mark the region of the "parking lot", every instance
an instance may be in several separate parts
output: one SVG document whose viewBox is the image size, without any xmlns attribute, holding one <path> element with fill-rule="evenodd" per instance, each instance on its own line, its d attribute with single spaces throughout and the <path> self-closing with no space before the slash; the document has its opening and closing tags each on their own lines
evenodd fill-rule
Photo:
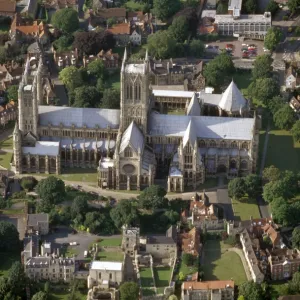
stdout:
<svg viewBox="0 0 300 300">
<path fill-rule="evenodd" d="M 251 45 L 255 45 L 256 51 L 251 53 L 247 58 L 254 59 L 257 55 L 261 55 L 265 53 L 263 49 L 263 41 L 255 40 L 250 40 L 246 39 L 246 40 L 242 42 L 237 40 L 230 40 L 214 42 L 208 42 L 205 44 L 210 46 L 208 47 L 218 47 L 220 53 L 221 50 L 226 50 L 226 46 L 228 45 L 232 45 L 232 51 L 230 51 L 231 54 L 233 58 L 243 58 L 243 53 L 242 49 L 245 49 L 245 47 L 249 47 Z"/>
</svg>

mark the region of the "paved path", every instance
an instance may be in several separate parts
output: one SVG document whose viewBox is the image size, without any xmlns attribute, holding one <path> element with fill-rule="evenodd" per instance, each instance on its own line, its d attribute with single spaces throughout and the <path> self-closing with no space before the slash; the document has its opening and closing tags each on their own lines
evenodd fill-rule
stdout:
<svg viewBox="0 0 300 300">
<path fill-rule="evenodd" d="M 251 281 L 252 279 L 252 277 L 246 260 L 244 254 L 242 250 L 238 248 L 230 248 L 226 251 L 232 251 L 238 254 L 241 260 L 247 277 L 248 281 Z"/>
</svg>

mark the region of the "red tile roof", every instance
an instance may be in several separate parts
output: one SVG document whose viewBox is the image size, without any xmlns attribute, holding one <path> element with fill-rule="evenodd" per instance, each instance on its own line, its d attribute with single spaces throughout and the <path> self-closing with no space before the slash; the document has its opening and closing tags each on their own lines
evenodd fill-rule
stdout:
<svg viewBox="0 0 300 300">
<path fill-rule="evenodd" d="M 217 289 L 234 288 L 234 281 L 230 280 L 219 281 L 215 280 L 217 281 L 212 281 L 192 282 L 183 282 L 182 287 L 185 290 L 190 290 L 188 289 L 197 290 L 210 290 Z"/>
</svg>

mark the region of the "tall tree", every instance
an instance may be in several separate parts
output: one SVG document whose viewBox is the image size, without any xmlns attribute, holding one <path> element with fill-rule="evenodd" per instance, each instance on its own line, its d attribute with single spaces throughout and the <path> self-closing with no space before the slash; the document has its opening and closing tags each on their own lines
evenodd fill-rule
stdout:
<svg viewBox="0 0 300 300">
<path fill-rule="evenodd" d="M 120 107 L 120 90 L 110 89 L 105 89 L 103 92 L 103 96 L 101 102 L 101 106 L 102 108 L 113 109 L 119 109 Z"/>
<path fill-rule="evenodd" d="M 245 14 L 255 14 L 257 7 L 257 5 L 256 0 L 246 0 L 242 2 L 242 9 Z"/>
<path fill-rule="evenodd" d="M 273 97 L 271 101 L 269 102 L 269 106 L 268 104 L 270 110 L 273 115 L 281 108 L 286 104 L 286 102 L 281 96 L 277 95 L 278 96 Z"/>
<path fill-rule="evenodd" d="M 300 247 L 300 228 L 296 228 L 298 227 L 294 228 L 293 232 L 292 233 L 292 244 L 294 248 L 299 249 Z"/>
<path fill-rule="evenodd" d="M 82 86 L 77 88 L 73 91 L 75 92 L 74 102 L 72 106 L 76 107 L 87 108 L 95 108 L 100 106 L 100 95 L 96 87 L 92 86 Z"/>
<path fill-rule="evenodd" d="M 168 29 L 169 32 L 171 37 L 173 37 L 177 42 L 181 43 L 185 41 L 187 39 L 188 35 L 188 25 L 186 17 L 182 16 L 180 16 L 175 18 L 174 17 L 172 24 Z"/>
<path fill-rule="evenodd" d="M 61 80 L 68 90 L 69 91 L 73 91 L 74 89 L 79 87 L 83 85 L 84 83 L 83 76 L 81 70 L 76 68 L 75 66 L 69 66 L 60 71 L 59 75 L 59 79 Z"/>
<path fill-rule="evenodd" d="M 86 214 L 88 210 L 88 206 L 87 197 L 85 196 L 77 196 L 73 201 L 71 207 L 71 215 L 72 219 L 77 218 L 75 217 L 79 214 L 83 214 L 84 215 Z"/>
<path fill-rule="evenodd" d="M 271 50 L 275 50 L 276 47 L 279 43 L 283 35 L 281 29 L 280 29 L 277 27 L 273 27 L 269 28 L 265 37 L 265 39 L 264 44 L 267 49 Z"/>
<path fill-rule="evenodd" d="M 248 281 L 243 283 L 239 286 L 239 296 L 244 296 L 245 299 L 250 300 L 265 300 L 261 286 L 261 285 L 252 281 Z"/>
<path fill-rule="evenodd" d="M 274 114 L 273 119 L 275 124 L 279 129 L 283 129 L 287 130 L 291 129 L 294 124 L 296 120 L 296 116 L 292 108 L 287 104 L 281 108 Z"/>
<path fill-rule="evenodd" d="M 287 199 L 290 194 L 289 191 L 289 187 L 286 186 L 284 181 L 282 180 L 278 180 L 276 181 L 272 181 L 266 184 L 263 188 L 263 197 L 268 203 L 272 202 L 274 198 L 278 198 L 281 197 L 285 199 Z"/>
<path fill-rule="evenodd" d="M 201 40 L 194 39 L 190 42 L 189 47 L 189 53 L 190 55 L 195 57 L 198 58 L 202 57 L 205 49 L 204 44 Z"/>
<path fill-rule="evenodd" d="M 265 168 L 264 167 L 263 174 L 263 180 L 270 182 L 270 181 L 274 181 L 279 180 L 281 176 L 281 172 L 278 168 L 273 165 L 270 166 Z"/>
<path fill-rule="evenodd" d="M 8 282 L 14 295 L 23 297 L 25 293 L 26 277 L 24 271 L 23 264 L 22 266 L 21 262 L 14 262 L 8 272 Z"/>
<path fill-rule="evenodd" d="M 271 77 L 273 68 L 272 65 L 272 61 L 273 61 L 270 55 L 268 55 L 264 54 L 264 55 L 257 56 L 257 57 L 254 62 L 254 67 L 252 70 L 252 78 L 255 80 L 259 78 L 264 78 Z"/>
<path fill-rule="evenodd" d="M 151 185 L 142 191 L 138 197 L 138 199 L 142 207 L 146 209 L 155 209 L 164 207 L 167 203 L 167 200 L 165 199 L 166 191 L 164 188 L 158 185 Z"/>
<path fill-rule="evenodd" d="M 244 180 L 245 181 L 246 189 L 247 193 L 250 198 L 254 198 L 260 195 L 262 191 L 262 184 L 261 179 L 258 175 L 254 174 L 249 174 L 251 175 L 246 176 Z"/>
<path fill-rule="evenodd" d="M 299 7 L 300 5 L 300 0 L 288 0 L 287 4 L 289 9 L 292 13 L 295 13 Z"/>
<path fill-rule="evenodd" d="M 100 59 L 96 59 L 88 64 L 87 69 L 89 73 L 97 78 L 104 78 L 107 74 L 103 61 Z"/>
<path fill-rule="evenodd" d="M 74 9 L 68 8 L 64 8 L 56 11 L 53 15 L 51 19 L 51 22 L 54 27 L 60 30 L 65 33 L 69 34 L 74 32 L 75 31 L 79 28 L 79 24 L 78 13 Z"/>
<path fill-rule="evenodd" d="M 181 6 L 181 4 L 180 0 L 154 0 L 153 3 L 153 8 L 155 16 L 159 19 L 163 21 L 165 21 L 172 16 L 177 12 L 178 12 Z"/>
<path fill-rule="evenodd" d="M 120 287 L 120 292 L 121 300 L 138 300 L 139 298 L 139 287 L 137 283 L 133 282 L 124 282 Z"/>
<path fill-rule="evenodd" d="M 18 87 L 19 89 L 18 85 L 10 85 L 7 89 L 7 97 L 10 102 L 10 100 L 17 101 L 18 101 Z"/>
<path fill-rule="evenodd" d="M 291 130 L 292 135 L 295 141 L 298 142 L 300 141 L 300 120 L 297 120 L 293 126 Z"/>
<path fill-rule="evenodd" d="M 278 2 L 277 4 L 274 0 L 270 0 L 267 5 L 265 9 L 265 12 L 270 12 L 272 16 L 276 13 L 279 8 Z"/>
<path fill-rule="evenodd" d="M 228 192 L 229 196 L 234 198 L 237 199 L 238 199 L 244 196 L 246 192 L 246 186 L 245 182 L 243 178 L 235 178 L 231 180 L 228 185 Z"/>
<path fill-rule="evenodd" d="M 37 292 L 37 293 L 33 295 L 32 300 L 48 300 L 48 296 L 45 292 L 41 291 Z"/>
<path fill-rule="evenodd" d="M 69 34 L 67 35 L 63 35 L 54 41 L 53 44 L 54 48 L 59 52 L 61 52 L 69 50 L 72 48 L 72 44 L 74 40 L 74 36 Z"/>
<path fill-rule="evenodd" d="M 18 250 L 20 246 L 19 238 L 19 234 L 15 226 L 11 223 L 4 221 L 0 221 L 0 251 L 6 252 L 7 251 Z"/>
<path fill-rule="evenodd" d="M 28 191 L 32 191 L 34 188 L 38 183 L 38 182 L 35 177 L 31 176 L 26 176 L 21 179 L 21 183 L 20 183 L 23 189 Z"/>
</svg>

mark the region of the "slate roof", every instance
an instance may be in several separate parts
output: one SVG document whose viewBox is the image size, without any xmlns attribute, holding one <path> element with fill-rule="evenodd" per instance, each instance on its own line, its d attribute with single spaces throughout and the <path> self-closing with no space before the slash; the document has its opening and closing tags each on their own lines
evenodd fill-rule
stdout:
<svg viewBox="0 0 300 300">
<path fill-rule="evenodd" d="M 120 153 L 122 153 L 125 149 L 126 147 L 130 145 L 133 150 L 137 152 L 138 152 L 139 148 L 142 152 L 144 145 L 144 137 L 142 133 L 133 120 L 130 125 L 128 127 L 123 134 L 120 146 Z"/>
<path fill-rule="evenodd" d="M 197 138 L 212 139 L 239 140 L 252 140 L 255 121 L 253 118 L 239 118 L 221 117 L 199 116 L 187 116 L 167 115 L 163 115 L 156 113 L 151 113 L 150 118 L 149 134 L 152 136 L 174 136 L 183 137 L 191 120 L 192 118 L 196 129 Z"/>
<path fill-rule="evenodd" d="M 37 141 L 35 145 L 35 147 L 22 147 L 22 153 L 26 154 L 25 155 L 29 153 L 32 155 L 37 155 L 35 154 L 42 155 L 57 156 L 59 153 L 59 142 L 41 141 Z"/>
<path fill-rule="evenodd" d="M 44 213 L 40 213 L 38 214 L 28 214 L 27 225 L 30 226 L 35 226 L 39 223 L 42 222 L 48 222 L 49 220 L 48 214 Z"/>
<path fill-rule="evenodd" d="M 73 124 L 77 127 L 84 127 L 84 125 L 88 128 L 95 128 L 97 125 L 100 128 L 105 128 L 109 126 L 114 129 L 119 128 L 120 118 L 120 110 L 109 109 L 87 108 L 61 107 L 53 106 L 39 106 L 39 125 L 46 126 L 50 123 L 54 126 L 59 126 L 61 122 L 65 126 L 71 127 Z"/>
<path fill-rule="evenodd" d="M 195 143 L 195 142 L 197 139 L 197 129 L 194 123 L 194 121 L 192 118 L 189 122 L 188 126 L 185 132 L 183 139 L 183 147 L 185 147 L 187 145 L 188 141 L 193 148 Z"/>
<path fill-rule="evenodd" d="M 187 115 L 192 116 L 200 116 L 201 110 L 201 109 L 198 98 L 196 93 L 195 92 L 191 100 L 187 109 Z"/>
</svg>

